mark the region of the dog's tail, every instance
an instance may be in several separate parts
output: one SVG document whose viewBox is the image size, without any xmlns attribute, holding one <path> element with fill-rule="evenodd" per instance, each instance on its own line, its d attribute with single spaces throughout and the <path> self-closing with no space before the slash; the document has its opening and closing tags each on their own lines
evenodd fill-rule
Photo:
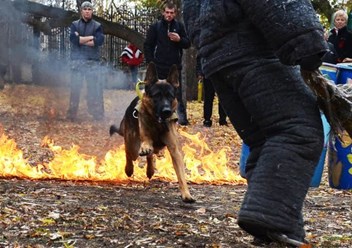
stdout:
<svg viewBox="0 0 352 248">
<path fill-rule="evenodd" d="M 122 128 L 117 128 L 115 125 L 111 125 L 109 131 L 110 136 L 111 136 L 115 133 L 117 133 L 122 136 L 123 136 L 123 130 L 120 129 Z"/>
</svg>

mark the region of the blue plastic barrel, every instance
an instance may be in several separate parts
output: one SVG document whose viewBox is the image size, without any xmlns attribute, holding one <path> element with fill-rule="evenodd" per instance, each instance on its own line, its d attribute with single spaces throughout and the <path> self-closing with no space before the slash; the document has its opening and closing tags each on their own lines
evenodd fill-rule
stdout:
<svg viewBox="0 0 352 248">
<path fill-rule="evenodd" d="M 320 185 L 324 167 L 325 161 L 326 156 L 329 144 L 330 136 L 330 131 L 331 129 L 329 124 L 324 114 L 321 113 L 322 123 L 323 123 L 324 137 L 324 147 L 321 154 L 320 159 L 317 166 L 315 170 L 315 172 L 311 181 L 311 187 L 319 187 L 319 185 Z"/>
<path fill-rule="evenodd" d="M 342 64 L 337 64 L 338 70 L 337 68 L 336 80 L 336 84 L 341 84 L 352 83 L 352 65 L 344 63 Z"/>
<path fill-rule="evenodd" d="M 329 178 L 329 183 L 330 187 L 338 189 L 352 189 L 352 140 L 346 132 L 341 138 L 332 137 L 329 146 L 328 172 Z"/>
<path fill-rule="evenodd" d="M 341 138 L 335 137 L 331 137 L 329 144 L 328 151 L 328 173 L 329 183 L 330 187 L 338 189 L 352 189 L 352 144 L 351 146 L 352 141 L 348 134 L 344 133 Z M 348 84 L 352 83 L 352 64 L 342 63 L 337 65 L 336 84 Z"/>
<path fill-rule="evenodd" d="M 320 67 L 319 69 L 323 75 L 327 78 L 331 80 L 335 83 L 336 83 L 337 77 L 338 66 L 334 64 L 327 63 L 323 63 Z"/>
<path fill-rule="evenodd" d="M 240 159 L 240 163 L 239 161 L 240 167 L 240 176 L 244 178 L 246 178 L 245 174 L 245 170 L 246 164 L 249 154 L 249 148 L 244 142 L 242 145 Z"/>
<path fill-rule="evenodd" d="M 310 184 L 311 187 L 319 187 L 319 184 L 320 185 L 324 167 L 327 150 L 329 141 L 330 126 L 324 114 L 321 114 L 322 121 L 324 130 L 324 146 L 320 159 L 316 168 Z M 249 154 L 249 147 L 245 144 L 243 142 L 242 146 L 240 158 L 240 173 L 241 177 L 245 178 L 245 172 L 246 162 L 248 158 Z"/>
</svg>

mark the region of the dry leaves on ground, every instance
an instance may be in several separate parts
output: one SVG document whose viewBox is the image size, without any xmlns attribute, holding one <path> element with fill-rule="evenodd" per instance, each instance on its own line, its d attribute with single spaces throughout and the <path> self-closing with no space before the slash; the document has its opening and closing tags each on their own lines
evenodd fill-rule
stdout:
<svg viewBox="0 0 352 248">
<path fill-rule="evenodd" d="M 236 217 L 247 185 L 230 185 L 190 184 L 191 192 L 198 201 L 194 204 L 186 204 L 181 201 L 177 184 L 158 180 L 117 184 L 111 183 L 50 180 L 27 180 L 19 178 L 1 178 L 0 183 L 0 247 L 215 247 L 253 247 L 252 237 L 241 230 L 236 223 Z M 53 154 L 47 147 L 40 146 L 44 137 L 48 136 L 64 149 L 69 149 L 74 144 L 78 146 L 81 153 L 95 156 L 99 162 L 109 150 L 122 144 L 124 139 L 117 136 L 110 138 L 108 134 L 109 126 L 120 121 L 126 107 L 134 96 L 134 92 L 113 90 L 105 90 L 105 103 L 106 117 L 104 121 L 93 121 L 87 113 L 84 98 L 82 98 L 78 122 L 72 123 L 64 119 L 68 101 L 68 91 L 64 88 L 51 88 L 23 85 L 8 85 L 0 94 L 0 121 L 3 133 L 15 141 L 31 165 L 51 161 Z M 330 188 L 327 179 L 326 168 L 319 188 L 311 188 L 305 202 L 304 214 L 308 240 L 316 247 L 352 247 L 351 224 L 351 191 L 347 190 L 343 191 Z M 188 102 L 188 112 L 191 125 L 181 129 L 192 134 L 201 132 L 210 149 L 215 151 L 224 146 L 230 147 L 227 153 L 229 167 L 238 170 L 241 142 L 234 130 L 230 127 L 218 126 L 217 121 L 216 103 L 214 107 L 214 124 L 212 128 L 203 128 L 202 123 L 202 103 Z M 262 247 L 284 247 L 276 244 Z M 180 138 L 183 144 L 188 141 L 184 138 Z"/>
</svg>

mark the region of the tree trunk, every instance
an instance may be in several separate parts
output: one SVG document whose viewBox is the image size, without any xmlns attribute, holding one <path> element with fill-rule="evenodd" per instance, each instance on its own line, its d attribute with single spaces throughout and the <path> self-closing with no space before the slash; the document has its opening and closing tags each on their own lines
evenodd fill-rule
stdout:
<svg viewBox="0 0 352 248">
<path fill-rule="evenodd" d="M 196 56 L 197 52 L 195 48 L 191 47 L 190 49 L 186 50 L 185 54 L 184 58 L 185 57 L 183 65 L 185 77 L 185 80 L 182 82 L 187 82 L 183 85 L 186 85 L 185 89 L 187 98 L 186 96 L 187 101 L 194 100 L 198 99 L 197 98 L 197 88 L 196 67 Z"/>
</svg>

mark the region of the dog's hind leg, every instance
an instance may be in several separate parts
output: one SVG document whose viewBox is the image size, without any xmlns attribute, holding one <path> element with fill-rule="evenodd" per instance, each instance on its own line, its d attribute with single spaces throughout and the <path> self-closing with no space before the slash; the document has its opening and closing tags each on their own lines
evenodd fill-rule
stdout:
<svg viewBox="0 0 352 248">
<path fill-rule="evenodd" d="M 140 142 L 138 138 L 138 133 L 134 132 L 133 130 L 125 129 L 125 134 L 124 138 L 125 142 L 125 147 L 126 159 L 125 172 L 128 177 L 132 176 L 134 171 L 134 166 L 133 161 L 137 160 L 138 156 L 138 151 L 140 144 Z"/>
<path fill-rule="evenodd" d="M 148 155 L 147 158 L 147 176 L 150 180 L 153 176 L 155 171 L 154 170 L 155 166 L 155 162 L 156 160 L 154 155 L 152 154 L 153 155 Z"/>
</svg>

